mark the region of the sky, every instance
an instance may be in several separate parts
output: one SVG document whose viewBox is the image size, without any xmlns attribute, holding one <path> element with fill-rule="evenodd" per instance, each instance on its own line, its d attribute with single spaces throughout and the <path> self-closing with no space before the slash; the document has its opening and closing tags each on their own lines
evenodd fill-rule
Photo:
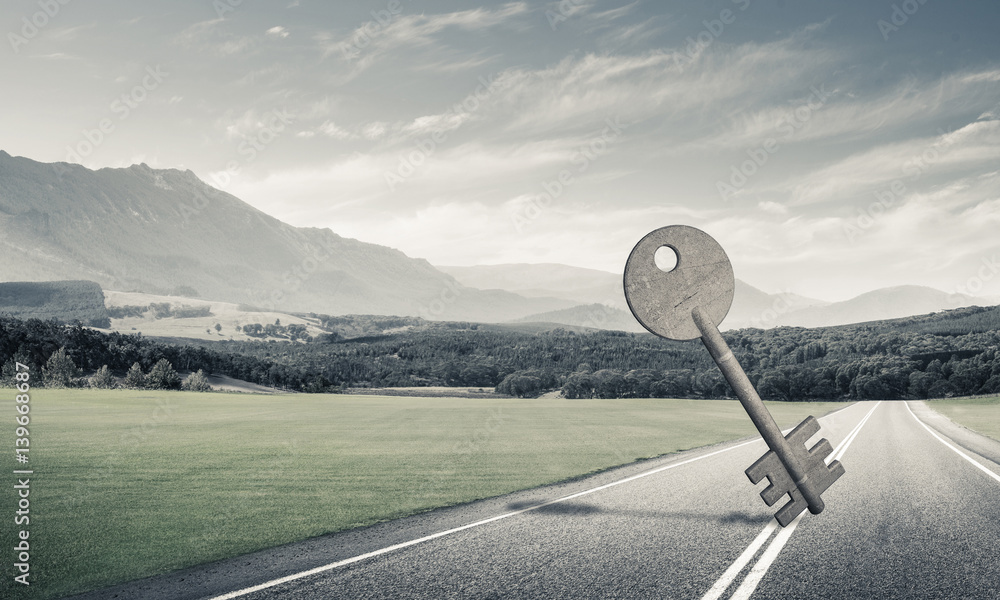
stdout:
<svg viewBox="0 0 1000 600">
<path fill-rule="evenodd" d="M 994 1 L 896 0 L 785 1 L 781 0 L 489 2 L 385 0 L 339 3 L 304 0 L 125 1 L 17 0 L 6 3 L 0 22 L 6 45 L 0 51 L 0 150 L 44 162 L 67 161 L 97 169 L 143 163 L 155 168 L 190 169 L 203 180 L 294 226 L 328 227 L 340 235 L 389 246 L 439 265 L 554 262 L 620 273 L 633 245 L 648 232 L 663 225 L 686 224 L 706 230 L 726 248 L 738 278 L 770 293 L 791 292 L 835 302 L 881 287 L 912 284 L 980 296 L 1000 296 L 1000 5 Z"/>
</svg>

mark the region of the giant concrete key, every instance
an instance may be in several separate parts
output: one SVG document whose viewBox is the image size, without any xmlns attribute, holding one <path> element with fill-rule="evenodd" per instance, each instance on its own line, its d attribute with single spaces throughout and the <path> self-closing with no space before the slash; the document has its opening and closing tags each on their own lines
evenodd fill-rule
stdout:
<svg viewBox="0 0 1000 600">
<path fill-rule="evenodd" d="M 815 417 L 808 417 L 785 438 L 717 328 L 730 309 L 735 289 L 734 273 L 726 253 L 714 239 L 699 229 L 678 225 L 660 228 L 643 237 L 631 252 L 624 270 L 624 292 L 632 313 L 643 327 L 661 337 L 674 340 L 692 340 L 700 337 L 770 449 L 745 472 L 754 485 L 766 476 L 771 484 L 760 493 L 766 504 L 772 506 L 787 493 L 791 500 L 775 513 L 777 521 L 785 527 L 808 506 L 811 513 L 818 514 L 825 508 L 820 495 L 845 472 L 838 460 L 826 466 L 825 459 L 832 451 L 829 441 L 822 439 L 807 451 L 804 443 L 820 430 Z M 656 263 L 656 252 L 663 247 L 671 249 L 676 256 L 676 265 L 671 269 L 661 269 Z"/>
</svg>

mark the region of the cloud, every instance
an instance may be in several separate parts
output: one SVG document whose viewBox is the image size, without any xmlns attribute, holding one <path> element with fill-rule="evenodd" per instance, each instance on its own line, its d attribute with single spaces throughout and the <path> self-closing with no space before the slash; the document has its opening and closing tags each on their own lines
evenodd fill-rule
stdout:
<svg viewBox="0 0 1000 600">
<path fill-rule="evenodd" d="M 762 201 L 757 204 L 759 209 L 767 213 L 782 215 L 788 214 L 788 207 L 776 202 L 770 201 Z"/>
<path fill-rule="evenodd" d="M 326 121 L 319 128 L 320 132 L 329 137 L 336 139 L 343 140 L 356 139 L 356 136 L 338 126 L 331 121 Z"/>
<path fill-rule="evenodd" d="M 875 132 L 896 129 L 912 130 L 915 124 L 945 117 L 957 118 L 995 97 L 1000 88 L 993 77 L 996 71 L 984 71 L 979 73 L 946 75 L 938 79 L 920 80 L 911 76 L 894 85 L 868 90 L 861 81 L 841 80 L 834 84 L 818 83 L 787 97 L 770 99 L 768 106 L 748 107 L 733 115 L 727 126 L 694 143 L 717 148 L 747 148 L 773 137 L 796 143 L 818 140 L 845 139 Z M 782 125 L 794 124 L 794 133 Z M 820 91 L 822 97 L 819 103 L 814 90 Z M 991 118 L 991 113 L 984 113 L 981 118 Z"/>
<path fill-rule="evenodd" d="M 223 131 L 226 139 L 240 139 L 257 135 L 266 129 L 274 129 L 276 110 L 270 110 L 262 111 L 252 108 L 246 110 L 239 114 L 232 110 L 227 111 L 224 115 L 215 121 L 215 126 Z"/>
<path fill-rule="evenodd" d="M 370 140 L 376 140 L 384 137 L 389 128 L 387 123 L 381 121 L 377 121 L 366 124 L 362 127 L 361 132 L 362 136 Z"/>
<path fill-rule="evenodd" d="M 429 48 L 438 43 L 438 34 L 452 28 L 467 31 L 478 31 L 506 23 L 511 19 L 530 11 L 525 2 L 515 2 L 502 5 L 498 10 L 479 8 L 462 11 L 430 15 L 423 14 L 417 15 L 401 14 L 393 15 L 387 24 L 373 19 L 361 25 L 345 38 L 338 38 L 328 33 L 317 35 L 324 58 L 335 54 L 351 64 L 354 76 L 368 68 L 384 55 L 403 48 Z"/>
<path fill-rule="evenodd" d="M 808 91 L 817 69 L 828 67 L 836 62 L 835 52 L 821 47 L 811 47 L 803 41 L 800 33 L 773 42 L 727 45 L 717 42 L 690 54 L 683 47 L 654 49 L 632 54 L 607 54 L 589 53 L 582 56 L 570 55 L 551 67 L 535 70 L 520 69 L 518 82 L 504 94 L 510 111 L 518 116 L 509 121 L 508 129 L 522 131 L 542 131 L 599 121 L 610 115 L 620 115 L 632 122 L 653 120 L 652 128 L 675 126 L 672 135 L 686 135 L 688 130 L 695 130 L 702 137 L 707 126 L 716 127 L 721 115 L 772 99 Z"/>
<path fill-rule="evenodd" d="M 289 31 L 285 27 L 281 26 L 276 26 L 269 29 L 265 32 L 265 35 L 273 39 L 283 39 L 289 37 Z"/>
<path fill-rule="evenodd" d="M 911 191 L 921 185 L 931 185 L 971 170 L 995 165 L 1000 159 L 1000 119 L 970 123 L 953 132 L 941 132 L 933 136 L 911 138 L 900 142 L 866 148 L 845 158 L 811 172 L 791 177 L 770 189 L 787 194 L 792 204 L 838 203 L 850 206 L 860 203 L 866 205 L 872 201 L 874 193 L 888 194 L 897 180 L 905 190 Z"/>
<path fill-rule="evenodd" d="M 226 21 L 222 18 L 216 18 L 195 23 L 187 27 L 174 37 L 174 43 L 193 52 L 209 53 L 224 56 L 229 56 L 245 52 L 253 46 L 254 40 L 248 36 L 239 36 L 228 32 L 222 28 Z"/>
</svg>

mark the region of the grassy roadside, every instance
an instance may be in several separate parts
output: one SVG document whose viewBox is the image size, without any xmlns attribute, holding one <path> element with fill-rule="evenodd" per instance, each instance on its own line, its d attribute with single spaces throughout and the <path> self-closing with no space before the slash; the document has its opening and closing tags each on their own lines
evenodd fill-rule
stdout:
<svg viewBox="0 0 1000 600">
<path fill-rule="evenodd" d="M 1000 396 L 978 398 L 957 398 L 930 400 L 926 401 L 928 406 L 949 418 L 953 421 L 979 433 L 1000 441 Z"/>
<path fill-rule="evenodd" d="M 754 428 L 737 401 L 657 400 L 556 400 L 421 398 L 337 395 L 264 396 L 173 392 L 40 389 L 32 392 L 31 403 L 31 538 L 31 588 L 13 584 L 11 575 L 0 580 L 0 598 L 49 598 L 103 586 L 447 505 L 540 485 L 624 463 L 753 434 Z M 14 463 L 14 390 L 0 390 L 0 414 L 8 425 L 0 428 L 0 442 L 8 469 L 0 510 L 12 519 L 17 504 L 11 471 L 26 466 Z M 844 405 L 834 403 L 768 403 L 782 427 Z M 9 526 L 0 530 L 2 547 L 13 548 L 15 532 Z M 5 551 L 9 572 L 15 553 Z"/>
</svg>

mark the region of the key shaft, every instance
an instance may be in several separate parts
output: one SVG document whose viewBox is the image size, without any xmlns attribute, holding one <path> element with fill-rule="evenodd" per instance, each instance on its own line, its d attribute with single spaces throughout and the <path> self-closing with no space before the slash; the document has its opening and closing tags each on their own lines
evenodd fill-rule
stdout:
<svg viewBox="0 0 1000 600">
<path fill-rule="evenodd" d="M 695 306 L 692 310 L 692 317 L 701 334 L 701 339 L 770 449 L 775 453 L 805 499 L 812 514 L 819 514 L 824 508 L 824 503 L 812 486 L 806 469 L 793 453 L 787 441 L 719 331 L 716 325 L 700 306 Z"/>
</svg>

